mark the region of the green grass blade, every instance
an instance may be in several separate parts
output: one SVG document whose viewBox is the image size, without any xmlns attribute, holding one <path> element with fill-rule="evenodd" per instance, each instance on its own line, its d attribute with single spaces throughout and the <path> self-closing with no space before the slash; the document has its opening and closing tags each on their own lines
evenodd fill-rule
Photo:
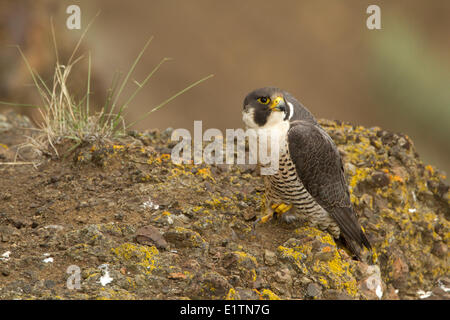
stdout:
<svg viewBox="0 0 450 320">
<path fill-rule="evenodd" d="M 100 11 L 98 11 L 96 15 L 88 24 L 86 28 L 80 37 L 67 63 L 67 65 L 71 65 L 72 60 L 74 57 L 76 52 L 81 44 L 82 41 L 86 35 L 91 26 L 96 18 L 100 15 Z"/>
<path fill-rule="evenodd" d="M 138 63 L 149 44 L 152 42 L 153 38 L 153 35 L 147 42 L 141 51 L 138 56 L 135 60 L 133 64 L 122 83 L 117 94 L 110 111 L 110 115 L 113 112 L 120 96 L 129 78 L 133 72 L 137 64 Z"/>
<path fill-rule="evenodd" d="M 209 79 L 213 77 L 215 75 L 211 74 L 199 80 L 180 91 L 152 109 L 137 120 L 126 126 L 126 130 L 127 129 L 146 118 L 147 116 L 163 107 L 165 105 L 173 100 L 182 94 L 186 92 L 192 88 Z"/>
<path fill-rule="evenodd" d="M 88 74 L 87 85 L 86 102 L 86 121 L 89 116 L 89 110 L 90 92 L 90 87 L 91 69 L 91 53 L 89 50 L 88 63 Z"/>
<path fill-rule="evenodd" d="M 49 100 L 45 93 L 39 85 L 35 75 L 35 73 L 31 67 L 27 59 L 22 51 L 19 46 L 15 46 L 18 50 L 21 56 L 25 63 L 27 68 L 31 75 L 34 83 L 37 89 L 42 100 L 44 105 L 46 105 L 49 101 L 46 102 L 45 100 Z"/>
<path fill-rule="evenodd" d="M 0 104 L 4 105 L 8 105 L 22 107 L 26 107 L 39 108 L 43 108 L 42 106 L 30 104 L 24 104 L 9 102 L 0 101 Z"/>
<path fill-rule="evenodd" d="M 46 90 L 49 96 L 51 96 L 51 92 L 50 90 L 44 81 L 38 73 L 35 73 L 36 76 Z"/>
<path fill-rule="evenodd" d="M 114 76 L 113 76 L 110 88 L 109 87 L 107 96 L 103 109 L 103 110 L 107 111 L 108 107 L 110 107 L 110 103 L 112 100 L 114 96 L 118 86 L 120 77 L 121 77 L 121 73 L 119 72 L 115 72 Z M 111 111 L 111 108 L 108 109 Z"/>
<path fill-rule="evenodd" d="M 171 58 L 163 58 L 159 63 L 147 76 L 142 83 L 136 83 L 138 87 L 133 93 L 127 101 L 120 107 L 118 112 L 113 121 L 113 131 L 115 131 L 117 126 L 122 118 L 122 114 L 125 109 L 129 105 L 136 95 L 145 85 L 157 70 L 166 62 L 172 60 Z"/>
<path fill-rule="evenodd" d="M 138 87 L 133 93 L 130 97 L 123 105 L 125 107 L 127 107 L 137 94 L 145 85 L 157 70 L 166 62 L 172 60 L 171 58 L 163 58 L 159 63 L 148 75 L 144 80 L 142 83 L 135 83 L 139 86 Z"/>
<path fill-rule="evenodd" d="M 52 38 L 55 52 L 56 62 L 58 65 L 59 63 L 59 55 L 57 47 L 56 36 L 54 28 L 53 17 L 51 17 L 51 26 Z"/>
<path fill-rule="evenodd" d="M 102 131 L 106 129 L 108 125 L 109 127 L 111 116 L 111 112 L 110 103 L 115 94 L 121 76 L 121 72 L 116 72 L 113 77 L 111 85 L 108 91 L 107 97 L 105 103 L 101 112 L 100 123 L 103 124 L 102 127 Z M 109 112 L 108 110 L 109 107 Z"/>
</svg>

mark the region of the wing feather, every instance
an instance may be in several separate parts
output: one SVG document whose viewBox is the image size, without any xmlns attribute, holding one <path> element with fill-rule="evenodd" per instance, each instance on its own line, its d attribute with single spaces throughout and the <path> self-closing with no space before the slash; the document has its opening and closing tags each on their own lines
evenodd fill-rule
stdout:
<svg viewBox="0 0 450 320">
<path fill-rule="evenodd" d="M 337 148 L 332 139 L 320 125 L 306 121 L 292 121 L 288 136 L 289 151 L 296 168 L 297 173 L 305 188 L 315 200 L 319 204 L 328 212 L 337 223 L 341 230 L 342 235 L 351 250 L 356 250 L 350 241 L 356 242 L 360 247 L 365 246 L 370 250 L 371 246 L 359 223 L 351 203 L 348 187 L 345 177 L 341 158 Z M 358 255 L 358 252 L 352 252 Z"/>
</svg>

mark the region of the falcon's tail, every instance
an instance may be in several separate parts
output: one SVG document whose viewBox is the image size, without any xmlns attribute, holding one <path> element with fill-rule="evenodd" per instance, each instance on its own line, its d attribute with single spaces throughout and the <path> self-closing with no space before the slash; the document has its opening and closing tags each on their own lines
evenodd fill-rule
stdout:
<svg viewBox="0 0 450 320">
<path fill-rule="evenodd" d="M 355 241 L 349 239 L 344 236 L 341 236 L 339 240 L 343 243 L 346 248 L 355 256 L 357 260 L 362 261 L 364 260 L 361 257 L 361 250 L 362 246 L 357 245 L 356 246 Z M 371 250 L 370 243 L 368 248 L 366 245 L 366 247 L 370 250 Z"/>
<path fill-rule="evenodd" d="M 341 207 L 339 208 L 335 208 L 332 215 L 338 224 L 340 228 L 341 232 L 341 237 L 349 250 L 360 260 L 361 260 L 360 252 L 358 247 L 363 248 L 363 246 L 370 250 L 372 249 L 371 245 L 360 225 L 355 214 L 350 207 Z M 346 212 L 339 212 L 344 211 Z"/>
</svg>

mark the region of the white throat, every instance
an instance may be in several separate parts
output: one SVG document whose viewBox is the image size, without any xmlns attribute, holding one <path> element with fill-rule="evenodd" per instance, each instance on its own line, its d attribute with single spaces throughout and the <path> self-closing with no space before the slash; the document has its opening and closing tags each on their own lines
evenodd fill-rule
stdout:
<svg viewBox="0 0 450 320">
<path fill-rule="evenodd" d="M 254 129 L 258 137 L 262 142 L 266 141 L 267 145 L 267 149 L 270 153 L 271 145 L 273 145 L 271 142 L 274 138 L 280 152 L 280 155 L 284 153 L 286 146 L 286 139 L 287 133 L 290 127 L 290 124 L 288 120 L 284 120 L 285 114 L 282 112 L 272 112 L 269 116 L 266 123 L 262 127 L 256 124 L 253 119 L 254 114 L 254 110 L 250 110 L 243 113 L 243 120 L 246 126 L 246 129 Z"/>
<path fill-rule="evenodd" d="M 256 132 L 258 136 L 262 141 L 266 140 L 268 144 L 267 147 L 269 151 L 273 145 L 272 140 L 275 140 L 279 150 L 280 154 L 284 154 L 286 147 L 286 140 L 288 131 L 290 126 L 289 121 L 283 121 L 278 123 L 268 125 L 267 123 L 265 126 L 257 128 Z M 269 139 L 266 138 L 269 137 Z"/>
</svg>

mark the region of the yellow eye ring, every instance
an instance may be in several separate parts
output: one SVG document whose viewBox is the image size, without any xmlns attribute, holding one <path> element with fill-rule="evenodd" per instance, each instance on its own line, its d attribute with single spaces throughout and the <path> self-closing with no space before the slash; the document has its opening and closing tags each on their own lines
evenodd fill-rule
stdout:
<svg viewBox="0 0 450 320">
<path fill-rule="evenodd" d="M 271 98 L 265 97 L 261 97 L 257 99 L 258 102 L 265 105 L 269 104 L 271 100 L 269 99 Z"/>
</svg>

